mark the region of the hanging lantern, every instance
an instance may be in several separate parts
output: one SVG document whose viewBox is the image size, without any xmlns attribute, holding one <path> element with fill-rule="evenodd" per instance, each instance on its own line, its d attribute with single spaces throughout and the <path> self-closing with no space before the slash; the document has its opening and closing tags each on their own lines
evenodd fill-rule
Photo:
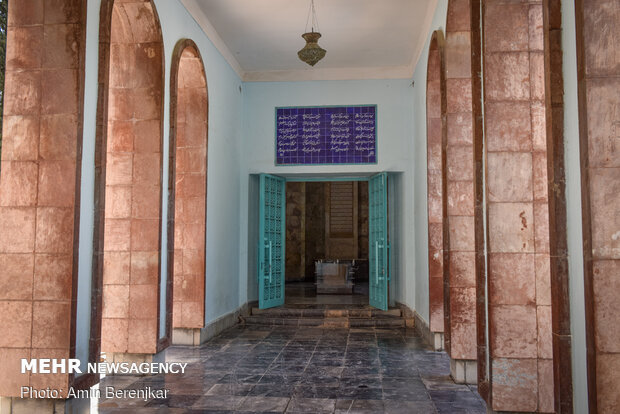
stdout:
<svg viewBox="0 0 620 414">
<path fill-rule="evenodd" d="M 322 48 L 318 45 L 318 40 L 321 36 L 321 33 L 314 31 L 315 24 L 318 30 L 318 22 L 316 17 L 316 13 L 314 5 L 314 0 L 311 0 L 311 2 L 306 25 L 306 33 L 302 34 L 302 38 L 306 41 L 306 45 L 298 53 L 298 57 L 304 62 L 312 66 L 313 66 L 323 58 L 326 54 L 326 50 Z M 307 31 L 308 23 L 310 22 L 310 18 L 312 19 L 311 30 L 310 32 Z"/>
<path fill-rule="evenodd" d="M 317 32 L 310 32 L 302 34 L 302 36 L 307 42 L 303 49 L 298 52 L 298 57 L 304 62 L 312 66 L 313 66 L 319 61 L 326 55 L 326 50 L 321 48 L 318 44 L 318 40 L 321 36 L 321 34 Z"/>
</svg>

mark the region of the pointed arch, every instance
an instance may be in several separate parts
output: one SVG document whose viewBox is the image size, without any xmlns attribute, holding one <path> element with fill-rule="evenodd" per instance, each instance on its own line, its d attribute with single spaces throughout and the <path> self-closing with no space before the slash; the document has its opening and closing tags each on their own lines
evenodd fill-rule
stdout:
<svg viewBox="0 0 620 414">
<path fill-rule="evenodd" d="M 206 210 L 208 126 L 208 92 L 206 75 L 202 58 L 198 48 L 192 40 L 182 39 L 176 45 L 172 57 L 171 82 L 170 159 L 169 189 L 170 193 L 168 215 L 168 263 L 169 285 L 172 299 L 168 306 L 168 321 L 172 329 L 198 329 L 204 327 L 206 259 Z"/>
</svg>

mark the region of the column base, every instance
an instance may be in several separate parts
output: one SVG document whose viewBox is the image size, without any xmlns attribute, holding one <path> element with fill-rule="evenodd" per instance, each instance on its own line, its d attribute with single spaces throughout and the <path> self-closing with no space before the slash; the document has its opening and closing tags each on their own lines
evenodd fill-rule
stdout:
<svg viewBox="0 0 620 414">
<path fill-rule="evenodd" d="M 432 345 L 435 351 L 442 351 L 445 349 L 444 344 L 444 333 L 442 332 L 435 332 L 433 333 L 432 334 Z"/>
<path fill-rule="evenodd" d="M 201 328 L 174 328 L 172 331 L 172 345 L 182 345 L 197 346 L 201 344 Z"/>
<path fill-rule="evenodd" d="M 415 328 L 415 319 L 413 318 L 405 318 L 405 326 L 407 329 L 411 329 Z"/>
<path fill-rule="evenodd" d="M 464 384 L 477 384 L 477 360 L 460 360 L 450 359 L 450 374 L 453 379 L 455 383 Z"/>
<path fill-rule="evenodd" d="M 30 414 L 34 413 L 41 414 L 86 414 L 90 412 L 90 398 L 75 398 L 66 400 L 60 399 L 34 399 L 14 397 L 0 397 L 0 414 Z"/>
<path fill-rule="evenodd" d="M 431 330 L 428 324 L 417 312 L 411 311 L 411 313 L 415 321 L 414 326 L 426 343 L 433 348 L 434 351 L 444 351 L 444 332 L 431 331 Z M 399 306 L 405 306 L 404 304 Z"/>
<path fill-rule="evenodd" d="M 172 345 L 179 345 L 198 346 L 203 343 L 216 336 L 225 330 L 234 326 L 240 322 L 240 317 L 250 315 L 250 310 L 258 305 L 257 301 L 247 302 L 235 310 L 224 315 L 211 322 L 202 328 L 173 328 L 171 338 Z"/>
</svg>

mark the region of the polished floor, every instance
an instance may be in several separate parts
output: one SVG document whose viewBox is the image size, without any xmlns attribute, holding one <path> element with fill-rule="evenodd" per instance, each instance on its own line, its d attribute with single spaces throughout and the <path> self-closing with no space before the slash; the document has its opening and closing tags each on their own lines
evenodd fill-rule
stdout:
<svg viewBox="0 0 620 414">
<path fill-rule="evenodd" d="M 303 305 L 307 304 L 312 305 L 344 305 L 348 304 L 361 305 L 368 305 L 369 301 L 368 290 L 368 282 L 356 283 L 353 288 L 353 294 L 346 295 L 340 294 L 316 294 L 316 284 L 310 282 L 287 282 L 285 285 L 285 305 Z"/>
<path fill-rule="evenodd" d="M 370 413 L 408 414 L 423 413 L 486 413 L 485 405 L 473 387 L 453 383 L 449 376 L 449 360 L 445 353 L 430 351 L 413 330 L 365 328 L 359 329 L 324 329 L 301 327 L 238 326 L 227 330 L 198 348 L 172 346 L 165 351 L 165 360 L 189 363 L 186 373 L 141 377 L 125 376 L 105 377 L 99 387 L 113 386 L 119 389 L 169 389 L 168 398 L 143 400 L 137 399 L 101 399 L 98 404 L 98 413 Z"/>
</svg>

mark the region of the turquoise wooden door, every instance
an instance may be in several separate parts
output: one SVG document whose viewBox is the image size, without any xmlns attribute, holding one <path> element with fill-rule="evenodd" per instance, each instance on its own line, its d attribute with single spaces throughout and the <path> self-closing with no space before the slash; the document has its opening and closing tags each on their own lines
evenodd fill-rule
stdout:
<svg viewBox="0 0 620 414">
<path fill-rule="evenodd" d="M 259 308 L 263 309 L 283 305 L 285 290 L 285 213 L 286 209 L 285 188 L 286 183 L 284 178 L 265 174 L 261 174 L 260 179 L 259 231 L 258 262 L 259 294 Z"/>
<path fill-rule="evenodd" d="M 389 249 L 388 228 L 387 205 L 387 173 L 380 173 L 370 178 L 369 183 L 369 300 L 371 306 L 384 310 L 388 309 Z"/>
</svg>

